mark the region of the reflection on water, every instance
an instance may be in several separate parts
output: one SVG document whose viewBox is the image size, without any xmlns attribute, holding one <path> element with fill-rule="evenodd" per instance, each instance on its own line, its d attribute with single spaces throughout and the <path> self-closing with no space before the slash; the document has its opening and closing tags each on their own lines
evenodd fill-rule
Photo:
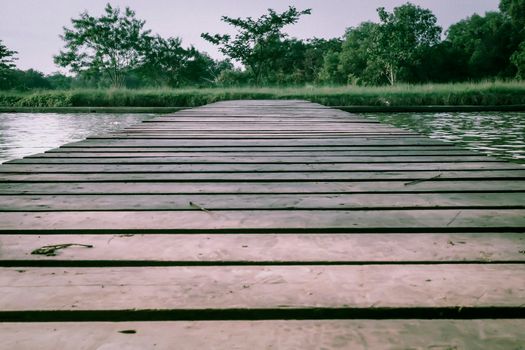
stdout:
<svg viewBox="0 0 525 350">
<path fill-rule="evenodd" d="M 454 142 L 458 145 L 485 153 L 489 155 L 519 163 L 525 163 L 525 112 L 477 112 L 475 113 L 425 113 L 365 114 L 365 116 L 400 127 L 418 132 L 433 138 Z"/>
<path fill-rule="evenodd" d="M 20 158 L 28 155 L 42 152 L 70 142 L 81 140 L 89 136 L 119 129 L 153 117 L 153 115 L 141 114 L 68 114 L 26 113 L 0 113 L 0 163 L 12 159 Z"/>
</svg>

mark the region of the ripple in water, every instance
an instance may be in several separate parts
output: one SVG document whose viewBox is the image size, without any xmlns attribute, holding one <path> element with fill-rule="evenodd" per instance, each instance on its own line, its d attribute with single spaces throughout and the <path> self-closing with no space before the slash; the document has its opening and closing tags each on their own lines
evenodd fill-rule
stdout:
<svg viewBox="0 0 525 350">
<path fill-rule="evenodd" d="M 476 150 L 495 157 L 519 163 L 525 163 L 525 113 L 521 112 L 489 112 L 461 113 L 427 113 L 363 114 L 367 117 L 402 128 L 418 132 L 430 137 L 454 143 L 462 147 Z"/>
<path fill-rule="evenodd" d="M 67 143 L 78 141 L 90 136 L 120 129 L 153 117 L 155 115 L 139 114 L 70 114 L 38 113 L 0 113 L 0 163 L 55 148 Z"/>
</svg>

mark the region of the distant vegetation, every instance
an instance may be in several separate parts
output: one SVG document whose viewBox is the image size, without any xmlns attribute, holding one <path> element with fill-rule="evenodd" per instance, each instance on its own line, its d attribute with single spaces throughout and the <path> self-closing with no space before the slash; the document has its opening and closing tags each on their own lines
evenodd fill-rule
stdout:
<svg viewBox="0 0 525 350">
<path fill-rule="evenodd" d="M 254 89 L 250 87 L 331 86 L 365 86 L 492 81 L 517 81 L 525 79 L 525 0 L 501 0 L 498 11 L 473 15 L 451 26 L 444 34 L 431 11 L 409 3 L 395 8 L 391 12 L 378 8 L 378 22 L 365 22 L 350 28 L 339 38 L 302 40 L 288 37 L 282 30 L 311 13 L 311 9 L 299 10 L 292 6 L 280 14 L 272 10 L 258 18 L 233 18 L 224 16 L 220 19 L 237 30 L 235 35 L 202 33 L 202 37 L 217 46 L 227 59 L 216 60 L 192 47 L 183 47 L 180 38 L 163 38 L 146 29 L 145 21 L 138 19 L 132 10 L 115 8 L 108 4 L 103 15 L 95 17 L 85 12 L 73 19 L 70 27 L 65 27 L 62 36 L 64 47 L 54 58 L 57 65 L 68 69 L 72 75 L 68 76 L 58 73 L 47 75 L 32 69 L 23 72 L 15 67 L 17 53 L 9 49 L 0 40 L 0 90 L 12 91 L 0 97 L 1 104 L 46 104 L 81 105 L 116 103 L 124 105 L 179 105 L 192 105 L 197 100 L 214 100 L 222 96 L 309 96 L 332 101 L 339 99 L 341 104 L 382 103 L 376 94 L 388 94 L 393 104 L 400 95 L 413 96 L 407 100 L 413 101 L 418 99 L 437 104 L 457 102 L 478 103 L 480 91 L 490 94 L 482 99 L 495 103 L 520 102 L 521 85 L 517 83 L 495 83 L 474 88 L 470 85 L 446 85 L 425 88 L 402 86 L 396 89 L 362 88 L 287 89 L 280 91 L 273 89 Z M 58 91 L 21 94 L 35 89 Z M 112 87 L 116 91 L 100 91 L 84 89 L 104 89 Z M 222 88 L 218 90 L 191 90 L 197 88 Z M 237 63 L 243 68 L 235 68 L 233 62 Z M 141 91 L 119 90 L 123 88 Z M 195 97 L 186 96 L 191 92 Z"/>
<path fill-rule="evenodd" d="M 525 85 L 518 82 L 488 82 L 482 83 L 433 84 L 417 85 L 399 84 L 395 86 L 367 87 L 359 86 L 337 87 L 310 87 L 292 88 L 260 87 L 230 88 L 130 89 L 81 89 L 31 92 L 8 92 L 0 93 L 0 106 L 21 107 L 190 107 L 223 100 L 240 99 L 305 99 L 332 106 L 400 106 L 441 105 L 510 105 L 525 104 Z"/>
</svg>

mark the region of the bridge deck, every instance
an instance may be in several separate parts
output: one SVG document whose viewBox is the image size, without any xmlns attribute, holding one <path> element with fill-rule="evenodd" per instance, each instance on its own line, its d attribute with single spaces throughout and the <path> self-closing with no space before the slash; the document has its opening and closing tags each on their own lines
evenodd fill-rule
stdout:
<svg viewBox="0 0 525 350">
<path fill-rule="evenodd" d="M 234 101 L 217 103 L 156 118 L 120 131 L 76 142 L 0 166 L 0 349 L 81 349 L 124 348 L 187 349 L 278 348 L 323 349 L 344 348 L 469 348 L 508 349 L 525 344 L 525 168 L 406 131 L 306 101 Z"/>
</svg>

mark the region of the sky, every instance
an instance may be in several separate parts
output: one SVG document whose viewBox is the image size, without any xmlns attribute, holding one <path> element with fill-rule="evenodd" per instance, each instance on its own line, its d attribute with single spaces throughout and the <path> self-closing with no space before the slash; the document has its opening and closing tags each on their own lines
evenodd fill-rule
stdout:
<svg viewBox="0 0 525 350">
<path fill-rule="evenodd" d="M 58 53 L 63 46 L 63 42 L 58 36 L 63 33 L 63 26 L 70 27 L 72 18 L 77 18 L 81 12 L 86 10 L 93 15 L 100 15 L 106 3 L 123 8 L 127 6 L 136 11 L 137 18 L 146 20 L 146 28 L 165 37 L 181 37 L 185 46 L 193 45 L 198 49 L 206 52 L 215 58 L 222 58 L 216 47 L 210 44 L 200 37 L 202 32 L 219 33 L 233 33 L 232 28 L 219 20 L 222 15 L 233 17 L 251 17 L 256 18 L 265 13 L 269 7 L 281 12 L 291 5 L 301 9 L 312 8 L 312 15 L 302 17 L 298 23 L 284 29 L 291 36 L 304 39 L 313 37 L 324 38 L 341 37 L 347 28 L 368 20 L 377 21 L 376 7 L 384 7 L 389 11 L 407 1 L 405 0 L 165 0 L 0 0 L 0 38 L 9 49 L 18 51 L 17 67 L 22 70 L 33 68 L 48 74 L 59 70 L 53 62 L 52 56 Z M 411 0 L 410 2 L 431 10 L 436 15 L 439 24 L 445 29 L 454 23 L 475 13 L 483 14 L 487 11 L 497 10 L 499 0 Z"/>
</svg>

